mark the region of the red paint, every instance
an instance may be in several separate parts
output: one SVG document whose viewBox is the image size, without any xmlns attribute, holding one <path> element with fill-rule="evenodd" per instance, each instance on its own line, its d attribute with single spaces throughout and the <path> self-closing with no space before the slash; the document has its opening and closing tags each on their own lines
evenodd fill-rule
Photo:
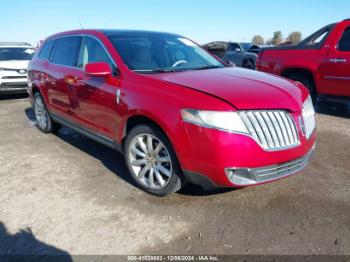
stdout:
<svg viewBox="0 0 350 262">
<path fill-rule="evenodd" d="M 343 96 L 350 97 L 350 51 L 340 51 L 338 48 L 338 44 L 345 30 L 350 27 L 350 20 L 344 20 L 344 21 L 337 23 L 330 32 L 322 45 L 316 49 L 312 49 L 306 48 L 297 50 L 289 49 L 273 50 L 265 49 L 258 57 L 257 66 L 258 70 L 269 73 L 289 77 L 285 73 L 291 70 L 300 69 L 307 71 L 313 78 L 317 94 Z M 336 63 L 329 61 L 332 59 L 340 59 L 345 61 Z"/>
<path fill-rule="evenodd" d="M 73 34 L 85 34 L 94 36 L 100 40 L 110 54 L 118 68 L 118 77 L 113 77 L 104 63 L 88 64 L 85 68 L 85 72 L 81 69 L 56 65 L 35 56 L 29 65 L 30 91 L 31 99 L 34 87 L 39 89 L 44 98 L 49 110 L 71 121 L 76 124 L 121 143 L 124 139 L 126 123 L 131 116 L 144 116 L 157 123 L 163 130 L 169 138 L 174 148 L 182 168 L 188 170 L 208 176 L 216 184 L 222 186 L 235 186 L 225 177 L 224 167 L 254 167 L 263 166 L 286 162 L 303 156 L 309 151 L 314 143 L 315 135 L 309 140 L 301 137 L 301 145 L 295 148 L 273 152 L 264 151 L 253 139 L 249 137 L 206 128 L 183 122 L 180 112 L 183 108 L 225 111 L 234 111 L 242 109 L 284 109 L 290 111 L 296 123 L 301 113 L 302 104 L 308 95 L 308 91 L 303 86 L 299 86 L 289 80 L 250 70 L 246 70 L 234 67 L 219 69 L 153 74 L 139 74 L 129 70 L 105 35 L 99 31 L 87 30 L 80 30 L 55 35 L 47 39 Z M 119 88 L 121 92 L 120 103 L 116 103 L 116 92 Z M 302 136 L 299 127 L 299 135 Z"/>
</svg>

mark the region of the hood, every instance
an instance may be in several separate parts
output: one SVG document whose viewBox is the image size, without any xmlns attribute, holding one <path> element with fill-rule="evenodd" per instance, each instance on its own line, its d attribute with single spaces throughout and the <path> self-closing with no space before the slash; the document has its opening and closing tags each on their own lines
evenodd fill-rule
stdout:
<svg viewBox="0 0 350 262">
<path fill-rule="evenodd" d="M 11 69 L 27 69 L 29 61 L 17 60 L 12 60 L 10 61 L 0 61 L 0 68 Z"/>
<path fill-rule="evenodd" d="M 238 68 L 221 68 L 223 69 L 195 70 L 173 73 L 156 74 L 147 76 L 176 84 L 215 96 L 229 103 L 238 109 L 244 110 L 255 109 L 284 109 L 292 111 L 300 111 L 304 100 L 307 95 L 306 89 L 297 87 L 293 82 L 285 79 L 256 71 Z"/>
</svg>

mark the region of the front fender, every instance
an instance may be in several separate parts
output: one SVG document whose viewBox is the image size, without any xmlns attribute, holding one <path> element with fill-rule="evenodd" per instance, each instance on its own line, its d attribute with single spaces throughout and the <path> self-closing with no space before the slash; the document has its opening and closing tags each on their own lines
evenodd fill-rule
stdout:
<svg viewBox="0 0 350 262">
<path fill-rule="evenodd" d="M 157 79 L 153 79 L 151 76 L 140 75 L 134 76 L 137 80 L 130 79 L 130 82 L 125 83 L 121 89 L 121 94 L 122 100 L 117 110 L 121 118 L 116 136 L 117 142 L 121 143 L 126 134 L 126 126 L 130 118 L 136 116 L 141 116 L 147 118 L 160 127 L 170 140 L 178 157 L 181 164 L 185 167 L 181 157 L 187 149 L 189 144 L 188 137 L 181 114 L 181 110 L 185 108 L 201 109 L 206 110 L 228 111 L 233 109 L 231 105 L 217 98 L 207 94 L 181 86 Z"/>
</svg>

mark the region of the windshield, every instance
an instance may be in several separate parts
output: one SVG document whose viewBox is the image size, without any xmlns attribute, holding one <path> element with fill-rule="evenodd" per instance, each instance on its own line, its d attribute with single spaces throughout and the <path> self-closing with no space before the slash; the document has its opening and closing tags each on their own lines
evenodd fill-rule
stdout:
<svg viewBox="0 0 350 262">
<path fill-rule="evenodd" d="M 225 66 L 200 47 L 188 39 L 178 36 L 167 34 L 146 34 L 114 35 L 108 35 L 109 38 L 127 66 L 130 69 L 134 71 L 143 73 L 156 72 L 172 72 L 177 71 L 216 68 L 221 68 Z"/>
<path fill-rule="evenodd" d="M 18 48 L 4 47 L 0 47 L 0 61 L 19 60 L 31 60 L 35 52 L 36 51 L 32 48 Z"/>
</svg>

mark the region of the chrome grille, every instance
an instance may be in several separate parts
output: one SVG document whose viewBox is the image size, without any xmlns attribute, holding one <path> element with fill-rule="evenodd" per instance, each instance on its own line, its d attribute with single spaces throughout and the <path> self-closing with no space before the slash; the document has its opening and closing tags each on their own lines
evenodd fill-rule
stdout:
<svg viewBox="0 0 350 262">
<path fill-rule="evenodd" d="M 240 115 L 250 134 L 265 150 L 279 150 L 292 147 L 299 145 L 299 139 L 297 129 L 293 120 L 289 113 L 285 111 L 277 110 L 271 110 L 267 111 L 241 111 Z"/>
<path fill-rule="evenodd" d="M 315 112 L 313 106 L 311 97 L 309 96 L 306 100 L 303 105 L 302 111 L 302 115 L 304 124 L 304 130 L 306 138 L 309 139 L 315 129 L 316 125 L 315 116 Z"/>
<path fill-rule="evenodd" d="M 26 76 L 5 76 L 3 77 L 1 78 L 3 79 L 26 79 Z"/>
</svg>

